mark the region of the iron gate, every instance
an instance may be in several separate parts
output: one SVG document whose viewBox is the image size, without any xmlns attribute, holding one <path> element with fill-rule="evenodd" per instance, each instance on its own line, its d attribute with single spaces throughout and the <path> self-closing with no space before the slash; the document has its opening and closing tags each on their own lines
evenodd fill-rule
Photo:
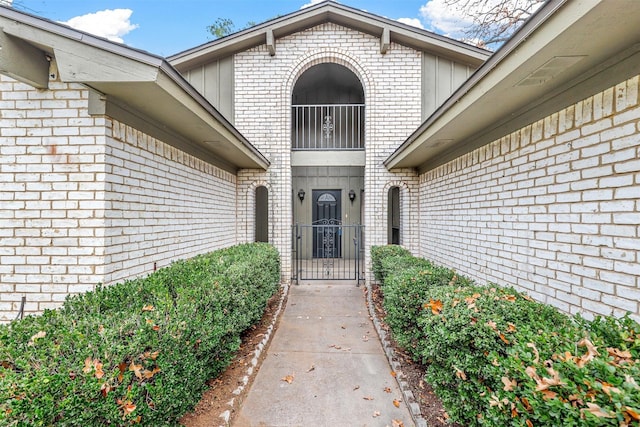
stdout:
<svg viewBox="0 0 640 427">
<path fill-rule="evenodd" d="M 302 280 L 355 280 L 359 286 L 364 277 L 363 264 L 364 260 L 363 237 L 363 225 L 343 225 L 339 220 L 321 220 L 309 225 L 293 225 L 293 260 L 294 264 L 292 282 L 297 284 Z"/>
</svg>

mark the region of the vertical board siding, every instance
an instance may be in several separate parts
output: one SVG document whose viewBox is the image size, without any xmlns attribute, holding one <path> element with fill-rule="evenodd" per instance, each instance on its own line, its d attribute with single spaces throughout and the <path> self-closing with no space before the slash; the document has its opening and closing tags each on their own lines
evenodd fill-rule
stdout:
<svg viewBox="0 0 640 427">
<path fill-rule="evenodd" d="M 202 65 L 193 68 L 182 73 L 186 80 L 196 89 L 221 113 L 232 123 L 234 122 L 234 66 L 233 55 Z"/>
<path fill-rule="evenodd" d="M 454 62 L 448 59 L 431 54 L 427 52 L 422 52 L 422 120 L 426 120 L 457 88 L 465 82 L 475 69 L 467 65 Z"/>
</svg>

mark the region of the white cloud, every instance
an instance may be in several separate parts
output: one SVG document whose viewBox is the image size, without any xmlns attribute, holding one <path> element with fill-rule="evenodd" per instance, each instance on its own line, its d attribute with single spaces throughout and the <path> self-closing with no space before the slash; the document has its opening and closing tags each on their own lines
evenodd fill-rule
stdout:
<svg viewBox="0 0 640 427">
<path fill-rule="evenodd" d="M 94 35 L 106 38 L 112 41 L 123 43 L 122 37 L 138 27 L 138 24 L 131 24 L 130 19 L 133 11 L 129 9 L 108 9 L 72 18 L 63 23 L 81 31 L 85 31 Z"/>
<path fill-rule="evenodd" d="M 444 0 L 430 0 L 420 8 L 420 13 L 430 25 L 433 31 L 437 32 L 450 37 L 457 38 L 461 38 L 465 29 L 473 22 L 468 13 L 468 12 L 456 7 L 447 6 Z"/>
<path fill-rule="evenodd" d="M 507 36 L 525 19 L 542 6 L 545 0 L 479 0 L 455 3 L 452 7 L 446 5 L 447 0 L 428 0 L 420 9 L 421 15 L 428 23 L 431 30 L 473 44 L 482 44 L 480 40 L 469 40 L 466 33 L 474 23 L 474 17 L 480 17 L 488 15 L 496 22 L 487 24 L 488 34 L 504 25 L 512 25 L 513 15 L 519 15 L 519 22 L 503 35 Z M 511 12 L 495 14 L 496 10 Z"/>
<path fill-rule="evenodd" d="M 419 19 L 415 18 L 400 18 L 396 20 L 402 23 L 422 29 L 424 29 L 424 27 L 422 23 Z"/>
<path fill-rule="evenodd" d="M 302 5 L 300 9 L 302 9 L 310 7 L 320 3 L 326 0 L 311 0 L 310 2 L 303 5 Z"/>
<path fill-rule="evenodd" d="M 0 5 L 5 6 L 11 7 L 12 5 L 13 0 L 0 0 Z"/>
</svg>

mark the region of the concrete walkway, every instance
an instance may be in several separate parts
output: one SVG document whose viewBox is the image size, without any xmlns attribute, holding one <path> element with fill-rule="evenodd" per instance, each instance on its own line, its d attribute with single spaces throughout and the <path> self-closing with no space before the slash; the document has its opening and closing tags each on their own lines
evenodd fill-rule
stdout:
<svg viewBox="0 0 640 427">
<path fill-rule="evenodd" d="M 363 287 L 356 287 L 354 282 L 320 281 L 291 286 L 286 307 L 261 367 L 232 425 L 236 427 L 255 426 L 315 426 L 365 426 L 380 427 L 398 425 L 413 426 L 411 416 L 404 402 L 367 310 Z"/>
</svg>

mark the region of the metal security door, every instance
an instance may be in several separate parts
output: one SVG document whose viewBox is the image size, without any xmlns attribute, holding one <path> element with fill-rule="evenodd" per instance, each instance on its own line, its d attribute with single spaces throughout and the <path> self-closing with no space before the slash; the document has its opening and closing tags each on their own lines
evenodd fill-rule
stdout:
<svg viewBox="0 0 640 427">
<path fill-rule="evenodd" d="M 313 204 L 312 224 L 319 226 L 314 229 L 313 238 L 313 258 L 340 258 L 342 251 L 341 246 L 342 242 L 341 215 L 341 190 L 313 190 L 312 196 Z"/>
<path fill-rule="evenodd" d="M 364 269 L 363 226 L 358 224 L 350 225 L 344 225 L 339 222 L 334 224 L 317 224 L 305 225 L 297 224 L 292 227 L 293 237 L 293 243 L 292 253 L 294 264 L 292 283 L 298 283 L 302 280 L 351 280 L 356 281 L 358 285 L 364 280 Z M 314 240 L 322 241 L 322 236 L 328 236 L 337 234 L 343 246 L 339 249 L 334 249 L 335 243 L 330 244 L 331 248 L 319 248 L 318 252 L 327 255 L 333 255 L 339 251 L 341 256 L 322 257 L 312 256 L 312 251 L 310 245 Z M 329 238 L 324 242 L 336 242 Z"/>
</svg>

